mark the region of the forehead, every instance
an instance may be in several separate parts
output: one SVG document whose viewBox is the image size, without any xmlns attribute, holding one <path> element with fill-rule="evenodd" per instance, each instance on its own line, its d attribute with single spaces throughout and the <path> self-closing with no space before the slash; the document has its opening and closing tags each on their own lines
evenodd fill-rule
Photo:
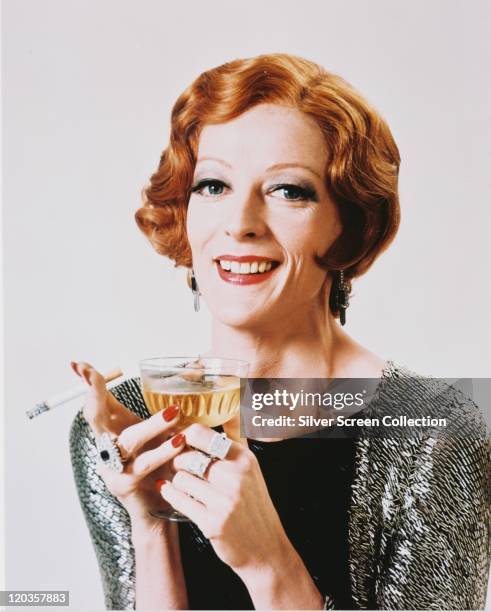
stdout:
<svg viewBox="0 0 491 612">
<path fill-rule="evenodd" d="M 309 164 L 322 175 L 327 161 L 327 148 L 322 132 L 313 119 L 298 110 L 277 105 L 262 104 L 253 108 L 234 119 L 225 123 L 204 126 L 201 132 L 198 150 L 198 159 L 205 157 L 217 157 L 231 164 L 249 162 L 256 162 L 270 165 L 278 163 L 296 163 Z"/>
</svg>

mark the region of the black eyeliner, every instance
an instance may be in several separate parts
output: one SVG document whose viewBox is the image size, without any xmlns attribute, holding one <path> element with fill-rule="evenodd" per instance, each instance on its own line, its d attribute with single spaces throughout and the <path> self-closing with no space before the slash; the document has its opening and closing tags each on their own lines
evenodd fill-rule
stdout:
<svg viewBox="0 0 491 612">
<path fill-rule="evenodd" d="M 190 191 L 193 193 L 204 187 L 205 187 L 211 184 L 219 184 L 223 185 L 227 187 L 226 183 L 218 179 L 206 178 L 202 179 L 201 179 L 192 186 Z"/>
<path fill-rule="evenodd" d="M 272 192 L 279 189 L 286 189 L 290 188 L 298 190 L 301 194 L 301 199 L 291 199 L 292 202 L 296 201 L 309 200 L 317 202 L 318 200 L 318 196 L 316 191 L 310 184 L 306 183 L 281 183 L 272 186 L 268 191 Z"/>
</svg>

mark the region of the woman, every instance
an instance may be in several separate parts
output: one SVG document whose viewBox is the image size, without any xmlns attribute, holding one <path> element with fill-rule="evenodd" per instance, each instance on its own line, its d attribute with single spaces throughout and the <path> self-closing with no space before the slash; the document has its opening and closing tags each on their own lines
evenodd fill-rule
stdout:
<svg viewBox="0 0 491 612">
<path fill-rule="evenodd" d="M 200 479 L 189 466 L 198 451 L 207 452 L 215 432 L 198 424 L 180 431 L 178 405 L 149 418 L 136 380 L 124 382 L 109 394 L 100 375 L 86 363 L 72 365 L 90 386 L 87 403 L 71 429 L 71 449 L 76 481 L 101 568 L 108 607 L 231 609 L 320 609 L 324 607 L 392 609 L 466 609 L 484 606 L 488 558 L 486 430 L 474 405 L 450 387 L 443 389 L 432 381 L 415 382 L 410 372 L 366 350 L 346 334 L 335 318 L 345 319 L 351 280 L 365 272 L 396 235 L 399 219 L 397 184 L 399 154 L 388 127 L 374 109 L 344 81 L 306 60 L 286 55 L 270 55 L 231 62 L 202 74 L 178 99 L 173 109 L 170 141 L 146 190 L 136 221 L 158 252 L 189 268 L 194 298 L 206 300 L 213 317 L 213 340 L 208 355 L 242 359 L 250 363 L 249 377 L 368 378 L 381 380 L 366 413 L 383 414 L 402 402 L 407 412 L 417 411 L 423 399 L 435 412 L 451 414 L 458 427 L 474 426 L 468 440 L 450 438 L 440 431 L 422 437 L 372 438 L 362 429 L 357 439 L 295 439 L 241 443 L 234 420 L 223 427 L 233 443 L 224 459 L 213 462 Z M 97 464 L 96 437 L 107 431 L 117 435 L 118 451 L 126 456 L 122 474 Z M 167 502 L 194 521 L 179 525 L 150 517 L 148 509 Z M 407 382 L 401 397 L 400 380 Z"/>
</svg>

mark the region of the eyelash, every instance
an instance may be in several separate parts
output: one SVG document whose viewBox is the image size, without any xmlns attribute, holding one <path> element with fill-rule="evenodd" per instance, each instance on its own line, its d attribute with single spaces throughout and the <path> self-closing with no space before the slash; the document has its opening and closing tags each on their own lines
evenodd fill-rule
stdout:
<svg viewBox="0 0 491 612">
<path fill-rule="evenodd" d="M 288 183 L 282 183 L 274 186 L 267 191 L 270 193 L 280 190 L 290 189 L 296 191 L 299 195 L 299 197 L 293 198 L 285 198 L 285 200 L 294 202 L 297 201 L 317 201 L 317 195 L 314 189 L 306 186 L 302 186 Z M 207 187 L 215 186 L 222 187 L 229 187 L 223 182 L 216 179 L 203 179 L 191 188 L 191 193 L 198 193 L 201 195 L 205 195 L 201 192 Z M 220 193 L 221 194 L 209 194 L 204 197 L 218 197 L 224 194 Z"/>
<path fill-rule="evenodd" d="M 206 187 L 213 186 L 220 186 L 227 187 L 227 185 L 221 181 L 214 179 L 204 179 L 199 181 L 196 185 L 191 188 L 191 193 L 200 193 L 200 195 L 204 195 L 200 192 Z M 209 194 L 208 197 L 218 196 L 223 194 Z"/>
</svg>

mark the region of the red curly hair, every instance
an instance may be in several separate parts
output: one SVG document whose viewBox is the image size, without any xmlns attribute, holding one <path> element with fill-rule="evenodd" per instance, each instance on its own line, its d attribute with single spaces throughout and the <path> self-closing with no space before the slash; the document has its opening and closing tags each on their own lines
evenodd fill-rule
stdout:
<svg viewBox="0 0 491 612">
<path fill-rule="evenodd" d="M 172 110 L 170 142 L 162 154 L 158 169 L 151 177 L 149 186 L 143 191 L 143 204 L 135 214 L 136 222 L 157 252 L 174 260 L 176 266 L 192 267 L 191 251 L 186 232 L 186 216 L 201 129 L 205 124 L 218 124 L 232 120 L 258 104 L 269 103 L 295 108 L 314 119 L 325 137 L 329 154 L 325 172 L 326 187 L 338 209 L 342 225 L 342 232 L 323 257 L 316 261 L 328 271 L 343 269 L 346 283 L 351 287 L 351 279 L 364 273 L 378 256 L 390 243 L 397 232 L 400 216 L 398 190 L 399 152 L 388 126 L 375 109 L 342 78 L 305 59 L 285 54 L 271 54 L 232 61 L 202 73 L 179 97 Z M 337 314 L 334 285 L 330 297 L 330 310 Z"/>
</svg>

